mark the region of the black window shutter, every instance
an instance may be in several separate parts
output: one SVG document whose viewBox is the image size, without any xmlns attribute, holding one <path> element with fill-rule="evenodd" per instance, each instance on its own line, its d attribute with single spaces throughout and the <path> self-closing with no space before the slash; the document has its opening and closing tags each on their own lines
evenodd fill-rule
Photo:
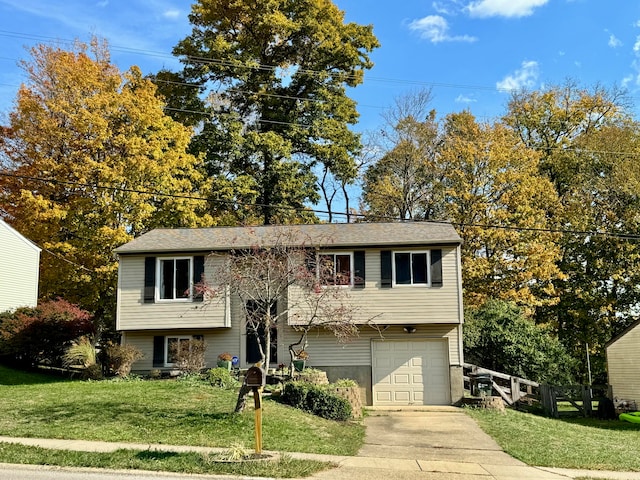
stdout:
<svg viewBox="0 0 640 480">
<path fill-rule="evenodd" d="M 381 288 L 392 288 L 392 252 L 389 250 L 383 250 L 380 252 L 380 256 L 381 266 L 380 264 L 381 272 Z"/>
<path fill-rule="evenodd" d="M 205 256 L 194 256 L 194 260 L 193 276 L 194 274 L 193 282 L 193 286 L 199 283 L 203 280 L 202 277 L 204 273 L 204 264 Z M 194 292 L 193 297 L 193 301 L 198 302 L 203 301 L 203 295 L 202 291 L 198 292 Z"/>
<path fill-rule="evenodd" d="M 156 264 L 156 257 L 145 257 L 145 264 L 144 287 L 144 303 L 154 303 L 155 299 L 155 286 Z"/>
<path fill-rule="evenodd" d="M 354 251 L 354 288 L 365 288 L 365 251 Z"/>
<path fill-rule="evenodd" d="M 153 353 L 153 367 L 164 367 L 165 354 L 164 350 L 165 344 L 165 336 L 154 336 Z"/>
<path fill-rule="evenodd" d="M 430 254 L 431 268 L 431 287 L 440 287 L 443 285 L 442 272 L 442 249 L 437 249 L 435 250 L 431 250 Z"/>
</svg>

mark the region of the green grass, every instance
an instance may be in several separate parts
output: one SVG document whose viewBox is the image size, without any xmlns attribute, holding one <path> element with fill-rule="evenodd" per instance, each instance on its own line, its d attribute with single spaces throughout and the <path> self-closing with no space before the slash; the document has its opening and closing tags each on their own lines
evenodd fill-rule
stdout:
<svg viewBox="0 0 640 480">
<path fill-rule="evenodd" d="M 503 414 L 488 410 L 468 409 L 467 413 L 474 418 L 485 432 L 492 436 L 507 453 L 530 465 L 565 468 L 624 471 L 640 471 L 640 425 L 614 420 L 609 421 L 577 417 L 556 419 L 510 410 Z"/>
<path fill-rule="evenodd" d="M 213 388 L 205 383 L 170 380 L 156 381 L 70 381 L 26 374 L 0 367 L 0 435 L 53 438 L 226 447 L 238 443 L 252 449 L 254 442 L 254 413 L 251 400 L 244 414 L 233 414 L 237 392 Z M 359 423 L 342 423 L 325 420 L 270 400 L 264 400 L 263 405 L 263 449 L 268 450 L 347 455 L 354 455 L 362 444 L 364 436 L 364 426 Z"/>
<path fill-rule="evenodd" d="M 13 444 L 0 443 L 0 463 L 51 465 L 70 467 L 84 467 L 118 469 L 136 469 L 154 471 L 179 472 L 193 474 L 219 474 L 253 476 L 262 476 L 282 478 L 299 478 L 309 476 L 319 471 L 329 468 L 332 464 L 308 460 L 297 460 L 284 456 L 278 460 L 235 463 L 224 463 L 216 462 L 213 456 L 196 453 L 182 453 L 149 451 L 121 450 L 110 453 L 97 453 L 54 450 Z"/>
</svg>

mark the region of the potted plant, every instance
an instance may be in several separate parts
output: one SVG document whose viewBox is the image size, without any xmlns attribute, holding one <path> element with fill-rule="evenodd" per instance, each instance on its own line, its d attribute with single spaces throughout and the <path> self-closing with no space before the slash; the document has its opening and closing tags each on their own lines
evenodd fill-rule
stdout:
<svg viewBox="0 0 640 480">
<path fill-rule="evenodd" d="M 225 368 L 230 371 L 231 369 L 233 356 L 229 353 L 228 352 L 224 352 L 224 353 L 219 354 L 217 360 L 217 366 L 220 367 Z"/>
<path fill-rule="evenodd" d="M 295 352 L 294 353 L 293 365 L 296 372 L 302 372 L 306 365 L 306 361 L 309 357 L 308 353 L 304 350 L 300 350 Z"/>
</svg>

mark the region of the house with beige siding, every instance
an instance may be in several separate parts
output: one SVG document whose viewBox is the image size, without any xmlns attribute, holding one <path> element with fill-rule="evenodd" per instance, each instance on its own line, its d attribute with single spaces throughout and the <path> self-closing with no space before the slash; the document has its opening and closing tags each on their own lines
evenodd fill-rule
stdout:
<svg viewBox="0 0 640 480">
<path fill-rule="evenodd" d="M 612 397 L 621 400 L 634 400 L 640 406 L 640 370 L 637 365 L 640 365 L 640 322 L 636 322 L 619 335 L 610 341 L 606 346 L 606 353 L 608 380 Z"/>
<path fill-rule="evenodd" d="M 0 218 L 0 263 L 3 267 L 0 271 L 0 312 L 11 310 L 21 307 L 36 307 L 38 297 L 39 267 L 41 249 Z"/>
<path fill-rule="evenodd" d="M 116 328 L 122 335 L 122 342 L 138 347 L 146 356 L 134 364 L 134 371 L 145 372 L 172 368 L 169 345 L 195 338 L 204 338 L 207 344 L 206 364 L 215 366 L 218 353 L 229 352 L 237 358 L 239 368 L 249 367 L 253 362 L 243 305 L 231 295 L 218 295 L 214 302 L 203 298 L 194 287 L 204 278 L 213 283 L 227 253 L 260 245 L 266 247 L 276 229 L 304 238 L 304 248 L 340 264 L 341 288 L 349 289 L 349 298 L 357 308 L 358 337 L 346 343 L 338 343 L 333 333 L 320 329 L 310 333 L 308 342 L 309 366 L 326 371 L 331 381 L 341 378 L 354 378 L 363 388 L 368 405 L 444 405 L 457 403 L 463 395 L 463 372 L 462 329 L 463 319 L 460 250 L 461 239 L 449 223 L 403 222 L 244 227 L 219 227 L 195 229 L 155 229 L 116 249 L 119 261 L 118 292 Z M 293 309 L 283 321 L 278 321 L 271 357 L 271 365 L 289 362 L 288 346 L 297 341 L 295 313 Z M 293 284 L 282 302 L 292 301 L 297 292 Z"/>
</svg>

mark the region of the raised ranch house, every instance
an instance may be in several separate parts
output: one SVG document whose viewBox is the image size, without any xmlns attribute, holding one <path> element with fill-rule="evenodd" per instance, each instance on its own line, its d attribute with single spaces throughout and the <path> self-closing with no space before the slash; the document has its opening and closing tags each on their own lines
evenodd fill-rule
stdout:
<svg viewBox="0 0 640 480">
<path fill-rule="evenodd" d="M 11 310 L 21 307 L 36 307 L 38 297 L 39 267 L 41 249 L 5 222 L 0 219 L 0 262 L 3 267 L 0 273 L 0 312 Z"/>
<path fill-rule="evenodd" d="M 143 372 L 172 368 L 169 346 L 189 339 L 203 337 L 207 344 L 207 366 L 215 366 L 218 353 L 229 352 L 238 357 L 240 367 L 248 367 L 252 341 L 248 342 L 245 319 L 239 299 L 224 295 L 214 301 L 203 300 L 193 287 L 203 276 L 214 284 L 216 271 L 229 251 L 267 245 L 276 229 L 305 238 L 304 247 L 333 260 L 339 266 L 343 285 L 357 309 L 356 321 L 361 325 L 358 337 L 345 344 L 339 344 L 331 332 L 320 330 L 309 333 L 308 365 L 326 371 L 331 381 L 341 378 L 352 378 L 362 385 L 367 405 L 446 405 L 458 402 L 463 396 L 462 324 L 463 320 L 460 251 L 461 240 L 451 225 L 442 223 L 412 222 L 408 223 L 369 223 L 153 230 L 116 249 L 119 260 L 117 323 L 124 344 L 134 345 L 146 355 L 134 365 L 134 371 Z M 286 321 L 278 321 L 270 365 L 289 362 L 288 346 L 299 338 L 290 315 Z M 376 329 L 367 324 L 375 321 Z"/>
</svg>

